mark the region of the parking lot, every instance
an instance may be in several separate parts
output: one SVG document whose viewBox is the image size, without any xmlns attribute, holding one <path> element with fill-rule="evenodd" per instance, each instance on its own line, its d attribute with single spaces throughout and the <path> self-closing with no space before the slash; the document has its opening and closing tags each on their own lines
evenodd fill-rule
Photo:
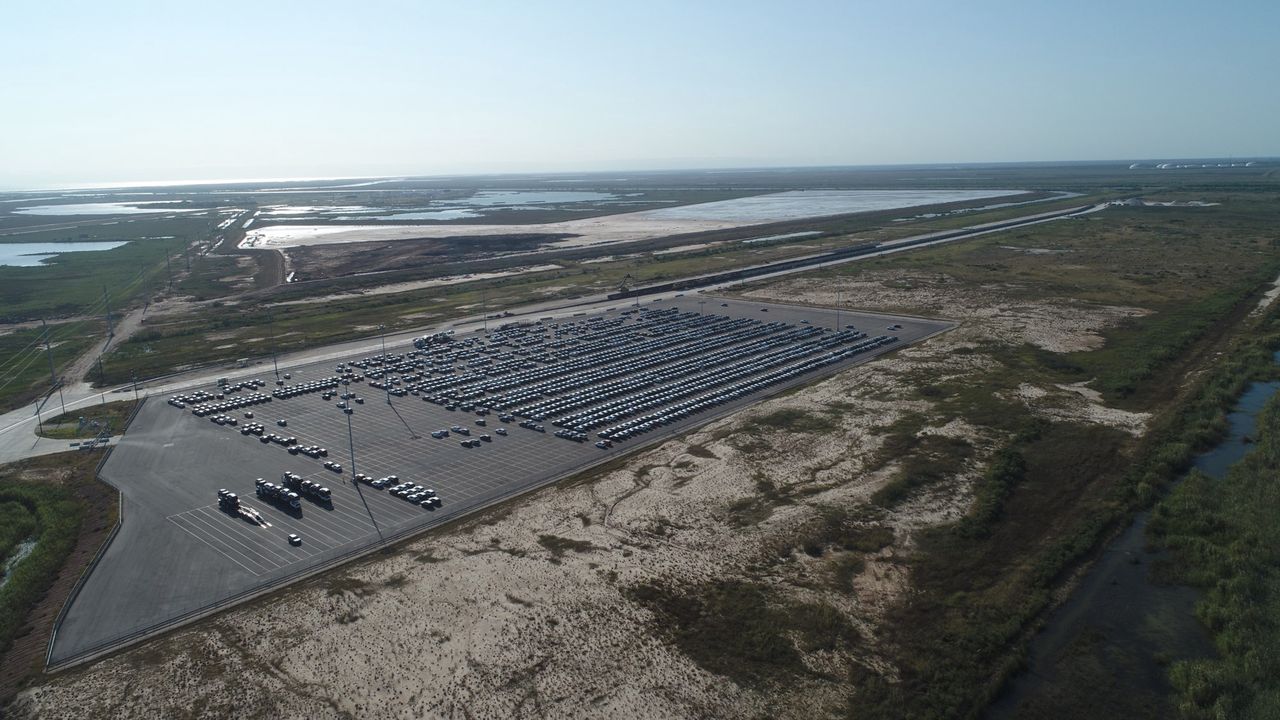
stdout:
<svg viewBox="0 0 1280 720">
<path fill-rule="evenodd" d="M 272 372 L 228 377 L 225 387 L 202 386 L 147 401 L 102 470 L 102 477 L 123 492 L 124 524 L 68 611 L 55 640 L 52 659 L 57 663 L 192 612 L 292 578 L 396 537 L 412 534 L 700 424 L 787 388 L 858 363 L 945 329 L 944 322 L 853 313 L 691 296 L 619 305 L 605 312 L 502 326 L 496 319 L 485 332 L 425 337 L 420 350 L 402 343 L 380 354 L 281 369 L 280 385 Z M 278 484 L 286 471 L 329 489 L 328 501 L 302 493 L 278 499 L 258 496 L 257 478 Z M 412 502 L 369 484 L 390 475 L 417 485 Z M 247 514 L 220 504 L 218 490 L 234 492 Z"/>
</svg>

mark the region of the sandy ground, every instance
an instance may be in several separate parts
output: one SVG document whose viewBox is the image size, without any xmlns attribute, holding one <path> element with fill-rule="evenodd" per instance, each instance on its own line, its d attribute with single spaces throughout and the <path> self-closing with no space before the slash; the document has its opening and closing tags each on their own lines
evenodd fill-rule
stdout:
<svg viewBox="0 0 1280 720">
<path fill-rule="evenodd" d="M 910 207 L 936 203 L 1007 196 L 1021 192 L 1012 190 L 974 191 L 793 191 L 675 207 L 556 222 L 513 225 L 466 225 L 462 224 L 337 226 L 331 225 L 278 225 L 249 230 L 239 247 L 275 249 L 302 245 L 381 241 L 416 238 L 469 237 L 520 234 L 568 234 L 574 237 L 548 243 L 547 248 L 566 248 L 604 245 L 683 234 L 729 229 L 784 221 L 868 211 Z"/>
<path fill-rule="evenodd" d="M 1250 312 L 1251 316 L 1261 315 L 1280 295 L 1280 276 L 1273 281 L 1271 288 L 1267 290 L 1259 300 L 1258 305 Z"/>
<path fill-rule="evenodd" d="M 285 225 L 269 226 L 248 232 L 238 247 L 245 249 L 276 249 L 306 245 L 388 241 L 416 238 L 468 237 L 539 233 L 571 234 L 576 237 L 546 243 L 547 248 L 563 248 L 601 246 L 673 235 L 735 228 L 758 223 L 708 220 L 657 220 L 631 217 L 632 213 L 623 215 L 549 223 L 514 225 L 445 225 L 415 226 L 361 225 L 327 226 Z"/>
<path fill-rule="evenodd" d="M 903 561 L 918 529 L 956 518 L 968 508 L 972 483 L 1001 439 L 959 420 L 929 422 L 922 431 L 966 438 L 977 451 L 949 480 L 911 498 L 882 520 L 895 529 L 896 543 L 869 556 L 850 593 L 831 589 L 835 552 L 815 558 L 790 549 L 776 561 L 792 534 L 827 505 L 858 506 L 891 476 L 896 465 L 870 466 L 887 425 L 907 412 L 930 413 L 928 401 L 902 399 L 914 377 L 963 378 L 983 373 L 997 362 L 983 352 L 954 353 L 993 342 L 1034 344 L 1061 350 L 1097 347 L 1104 327 L 1139 312 L 1133 308 L 1009 301 L 998 288 L 962 289 L 940 277 L 922 283 L 900 275 L 835 284 L 792 279 L 751 294 L 759 297 L 828 303 L 839 289 L 846 305 L 869 309 L 928 308 L 963 321 L 957 329 L 670 440 L 578 482 L 544 489 L 502 508 L 410 543 L 390 556 L 350 568 L 71 673 L 23 694 L 11 709 L 15 717 L 266 717 L 525 718 L 808 717 L 832 715 L 846 702 L 845 685 L 820 680 L 764 691 L 739 686 L 696 665 L 667 639 L 648 611 L 628 598 L 626 590 L 653 578 L 685 586 L 726 578 L 747 578 L 769 584 L 785 597 L 827 602 L 845 614 L 864 635 L 866 654 L 854 660 L 890 676 L 897 671 L 874 653 L 878 624 L 885 610 L 909 585 Z M 1019 398 L 1047 414 L 1141 431 L 1145 418 L 1107 408 L 1086 386 L 1027 386 L 1018 389 Z M 778 505 L 756 524 L 735 522 L 733 503 L 756 497 L 761 476 L 783 491 L 804 490 L 793 504 Z M 833 430 L 797 433 L 752 422 L 785 407 L 834 419 Z M 548 550 L 547 536 L 574 541 L 576 549 Z M 804 656 L 811 667 L 839 665 L 818 653 Z"/>
<path fill-rule="evenodd" d="M 426 280 L 377 285 L 348 292 L 273 303 L 273 305 L 289 305 L 322 303 L 354 296 L 361 296 L 391 294 L 418 289 L 503 277 L 561 269 L 564 267 L 556 264 L 544 264 L 514 268 L 504 271 L 440 277 Z"/>
</svg>

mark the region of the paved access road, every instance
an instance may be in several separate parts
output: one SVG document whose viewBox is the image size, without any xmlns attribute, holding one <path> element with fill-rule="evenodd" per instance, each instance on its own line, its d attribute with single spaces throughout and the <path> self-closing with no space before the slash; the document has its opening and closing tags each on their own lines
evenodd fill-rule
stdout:
<svg viewBox="0 0 1280 720">
<path fill-rule="evenodd" d="M 363 399 L 349 416 L 317 392 L 227 412 L 241 423 L 260 422 L 269 432 L 296 437 L 300 444 L 326 447 L 329 459 L 344 465 L 342 473 L 323 468 L 321 459 L 289 454 L 284 448 L 177 408 L 154 396 L 146 403 L 102 469 L 102 477 L 123 493 L 123 526 L 69 608 L 51 649 L 53 665 L 96 652 L 219 604 L 225 604 L 281 584 L 377 546 L 381 539 L 415 533 L 704 423 L 777 392 L 867 360 L 950 327 L 949 322 L 842 312 L 838 322 L 874 335 L 893 334 L 901 341 L 845 360 L 604 449 L 556 437 L 548 417 L 545 433 L 498 421 L 497 413 L 484 416 L 485 426 L 478 425 L 476 412 L 452 411 L 411 394 L 387 401 L 385 392 L 358 381 L 348 387 Z M 711 298 L 695 295 L 641 300 L 643 308 L 678 307 L 682 312 L 789 324 L 797 328 L 834 327 L 835 311 Z M 254 496 L 254 481 L 260 477 L 278 483 L 285 470 L 328 485 L 332 492 L 331 505 L 303 499 L 301 511 L 290 511 Z M 355 469 L 376 478 L 390 474 L 435 489 L 444 502 L 440 509 L 427 510 L 378 490 L 353 484 L 348 429 L 355 446 Z M 267 524 L 254 524 L 218 509 L 217 489 L 238 493 L 243 503 L 260 511 Z M 286 368 L 290 385 L 333 376 L 337 360 Z M 464 449 L 456 432 L 437 440 L 430 432 L 455 425 L 470 427 L 472 438 L 489 433 L 492 441 Z M 232 383 L 256 377 L 268 381 L 263 393 L 274 389 L 274 374 L 257 369 L 228 375 Z M 597 315 L 615 319 L 638 304 L 615 303 Z M 576 313 L 557 322 L 585 325 L 591 316 Z M 392 342 L 387 352 L 403 354 L 412 347 Z M 290 532 L 304 538 L 300 547 L 286 542 Z M 456 343 L 485 333 L 454 334 Z M 189 387 L 212 392 L 215 386 L 208 383 Z M 492 432 L 505 426 L 507 436 Z"/>
</svg>

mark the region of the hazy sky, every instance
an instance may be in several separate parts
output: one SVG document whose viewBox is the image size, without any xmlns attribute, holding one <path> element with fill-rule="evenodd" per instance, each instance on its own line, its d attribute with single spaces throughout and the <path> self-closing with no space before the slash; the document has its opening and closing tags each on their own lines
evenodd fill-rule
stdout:
<svg viewBox="0 0 1280 720">
<path fill-rule="evenodd" d="M 4 0 L 0 14 L 0 188 L 134 180 L 671 168 L 1280 155 L 1280 41 L 1280 1 L 1133 1 L 887 2 L 512 1 L 174 2 Z"/>
</svg>

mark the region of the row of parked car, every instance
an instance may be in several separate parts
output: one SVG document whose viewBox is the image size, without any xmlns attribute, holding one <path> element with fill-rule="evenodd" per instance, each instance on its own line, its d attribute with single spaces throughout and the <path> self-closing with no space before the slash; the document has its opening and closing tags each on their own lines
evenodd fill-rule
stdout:
<svg viewBox="0 0 1280 720">
<path fill-rule="evenodd" d="M 825 365 L 896 340 L 892 335 L 873 338 L 851 327 L 837 330 L 753 319 L 643 308 L 584 320 L 511 324 L 482 337 L 429 345 L 407 353 L 379 355 L 339 364 L 331 377 L 276 389 L 276 398 L 321 391 L 326 401 L 341 393 L 340 408 L 348 411 L 357 394 L 338 387 L 367 376 L 371 385 L 403 395 L 414 394 L 448 409 L 476 413 L 473 426 L 488 427 L 488 412 L 499 413 L 499 421 L 546 433 L 544 422 L 557 428 L 555 436 L 575 442 L 593 441 L 600 448 L 733 400 Z M 477 447 L 493 439 L 491 435 L 472 436 L 472 428 L 460 424 L 430 433 L 437 440 L 458 434 L 461 447 Z M 291 447 L 290 452 L 322 457 L 321 447 Z M 506 428 L 494 428 L 494 434 L 506 435 Z M 342 466 L 329 461 L 330 470 Z"/>
<path fill-rule="evenodd" d="M 213 395 L 202 391 L 194 394 L 176 396 L 169 399 L 168 404 L 181 409 L 191 405 L 191 413 L 198 417 L 205 417 L 211 415 L 229 413 L 241 408 L 263 404 L 271 402 L 272 397 L 261 393 L 253 393 L 227 399 L 218 399 Z"/>
<path fill-rule="evenodd" d="M 322 392 L 339 385 L 343 379 L 337 376 L 328 377 L 295 385 L 279 387 L 272 392 L 272 396 L 279 399 L 287 399 L 306 394 Z"/>
<path fill-rule="evenodd" d="M 434 509 L 441 506 L 442 502 L 434 489 L 427 488 L 410 482 L 401 483 L 398 476 L 392 475 L 375 479 L 363 473 L 357 473 L 356 481 L 376 489 L 390 488 L 387 493 L 414 503 L 428 509 Z"/>
<path fill-rule="evenodd" d="M 442 506 L 442 502 L 435 490 L 417 485 L 413 483 L 403 483 L 392 487 L 388 490 L 389 494 L 429 510 L 433 510 Z"/>
<path fill-rule="evenodd" d="M 585 432 L 646 411 L 663 407 L 759 373 L 764 370 L 822 352 L 846 342 L 859 340 L 864 334 L 851 331 L 814 336 L 808 329 L 782 333 L 775 337 L 765 338 L 746 346 L 738 346 L 711 356 L 702 368 L 682 367 L 658 373 L 660 383 L 644 383 L 628 389 L 628 395 L 600 404 L 599 391 L 586 390 L 561 402 L 563 407 L 590 407 L 586 410 L 557 419 L 553 424 Z"/>
<path fill-rule="evenodd" d="M 724 387 L 665 408 L 661 411 L 641 416 L 600 432 L 599 437 L 615 441 L 628 439 L 661 426 L 675 422 L 697 412 L 741 398 L 763 389 L 794 378 L 844 359 L 867 349 L 864 344 L 860 349 L 848 349 L 829 353 Z M 872 340 L 869 344 L 880 345 L 896 342 L 896 337 L 886 336 Z"/>
</svg>

